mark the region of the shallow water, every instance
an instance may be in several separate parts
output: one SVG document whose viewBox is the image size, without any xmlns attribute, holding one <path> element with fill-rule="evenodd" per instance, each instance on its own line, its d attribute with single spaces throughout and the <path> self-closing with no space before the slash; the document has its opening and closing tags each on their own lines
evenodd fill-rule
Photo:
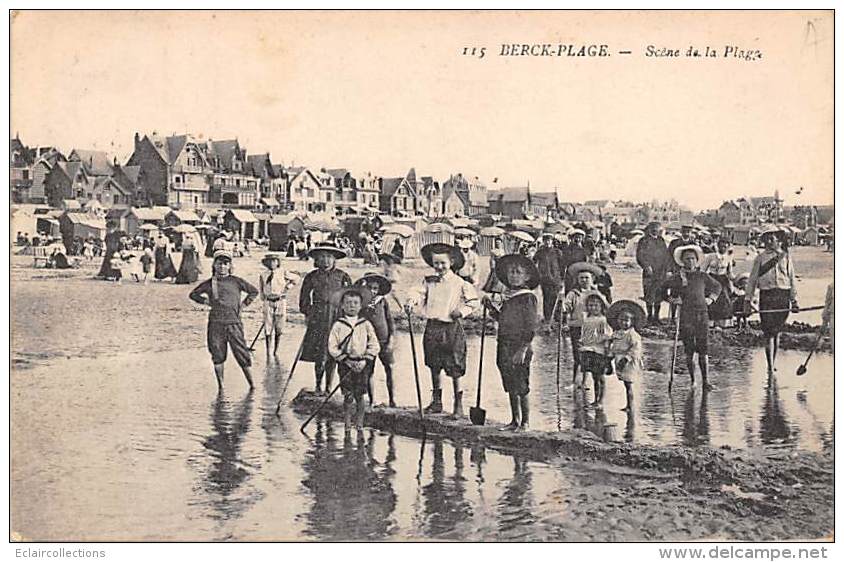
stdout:
<svg viewBox="0 0 844 562">
<path fill-rule="evenodd" d="M 318 420 L 304 437 L 297 429 L 303 419 L 286 407 L 277 419 L 275 408 L 289 368 L 287 360 L 266 367 L 260 352 L 256 364 L 257 391 L 249 394 L 237 366 L 229 360 L 225 393 L 218 398 L 206 352 L 201 348 L 150 354 L 123 354 L 104 359 L 58 359 L 12 374 L 12 530 L 35 539 L 165 540 L 409 539 L 594 540 L 593 531 L 577 525 L 579 511 L 596 493 L 636 485 L 642 479 L 618 469 L 568 464 L 565 469 L 491 451 L 468 450 L 441 439 L 418 440 L 367 430 L 361 438 L 344 439 L 341 425 Z M 690 391 L 684 375 L 677 375 L 672 403 L 666 392 L 666 375 L 650 373 L 637 388 L 637 411 L 630 419 L 618 410 L 624 399 L 622 383 L 611 380 L 604 413 L 582 408 L 565 389 L 557 407 L 553 349 L 539 342 L 531 396 L 536 404 L 535 429 L 580 428 L 641 443 L 727 444 L 737 447 L 765 445 L 814 449 L 832 445 L 832 398 L 822 383 L 832 362 L 822 356 L 803 379 L 789 374 L 800 356 L 784 354 L 776 383 L 765 381 L 761 351 L 712 361 L 718 389 L 708 394 Z M 495 371 L 486 369 L 483 404 L 490 419 L 504 420 L 507 410 Z M 412 404 L 415 397 L 407 345 L 398 345 L 399 403 Z M 310 364 L 300 365 L 284 400 L 312 384 Z M 297 343 L 302 330 L 292 328 L 283 350 Z M 376 376 L 376 399 L 384 399 L 380 368 Z M 474 373 L 467 377 L 467 393 L 474 395 Z M 487 361 L 494 360 L 494 340 L 489 340 Z M 479 341 L 470 340 L 470 358 Z M 651 359 L 659 349 L 648 348 Z"/>
<path fill-rule="evenodd" d="M 641 513 L 624 506 L 619 520 L 599 528 L 584 523 L 597 503 L 612 505 L 614 491 L 644 485 L 658 487 L 675 479 L 590 463 L 539 463 L 489 450 L 469 450 L 442 439 L 419 440 L 370 431 L 346 441 L 341 426 L 318 420 L 304 436 L 297 430 L 303 419 L 285 406 L 277 419 L 274 411 L 303 328 L 291 324 L 284 339 L 280 364 L 265 365 L 262 341 L 255 356 L 256 391 L 249 395 L 236 363 L 228 361 L 225 393 L 218 398 L 204 339 L 205 312 L 187 301 L 188 286 L 113 284 L 81 279 L 32 278 L 12 285 L 11 462 L 12 530 L 27 538 L 46 540 L 239 540 L 342 539 L 545 540 L 635 540 L 669 536 L 656 518 L 653 535 L 644 531 Z M 767 377 L 762 349 L 712 348 L 711 373 L 717 389 L 707 394 L 690 388 L 681 355 L 672 395 L 667 390 L 670 343 L 646 342 L 646 372 L 636 385 L 634 413 L 624 414 L 624 386 L 610 376 L 603 410 L 585 407 L 590 397 L 571 392 L 569 346 L 563 345 L 560 388 L 557 392 L 555 336 L 539 335 L 534 341 L 531 393 L 533 428 L 550 431 L 580 427 L 604 438 L 646 443 L 817 450 L 833 447 L 832 355 L 815 355 L 804 378 L 794 374 L 805 353 L 781 351 L 776 378 Z M 482 403 L 490 420 L 506 421 L 510 413 L 495 365 L 495 338 L 485 343 Z M 417 404 L 408 333 L 397 334 L 397 402 L 409 406 Z M 479 337 L 468 339 L 468 370 L 464 383 L 466 409 L 474 404 L 478 373 Z M 300 364 L 284 401 L 314 384 L 311 364 Z M 377 403 L 387 399 L 380 365 L 373 379 Z M 261 321 L 252 309 L 244 317 L 248 337 L 255 333 Z M 423 400 L 429 400 L 430 380 L 419 358 Z M 444 402 L 451 407 L 451 389 L 446 385 Z"/>
</svg>

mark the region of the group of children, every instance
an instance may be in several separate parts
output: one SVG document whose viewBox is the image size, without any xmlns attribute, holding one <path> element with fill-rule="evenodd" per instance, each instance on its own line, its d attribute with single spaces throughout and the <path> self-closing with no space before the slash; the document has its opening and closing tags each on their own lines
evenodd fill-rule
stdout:
<svg viewBox="0 0 844 562">
<path fill-rule="evenodd" d="M 395 407 L 393 371 L 395 326 L 387 297 L 400 304 L 408 316 L 417 312 L 427 320 L 423 336 L 424 364 L 429 368 L 432 390 L 431 400 L 425 411 L 431 414 L 443 413 L 442 372 L 452 380 L 452 417 L 463 417 L 463 392 L 460 382 L 466 371 L 466 339 L 461 320 L 485 307 L 498 324 L 496 363 L 510 403 L 512 419 L 505 429 L 523 430 L 529 427 L 530 366 L 533 354 L 531 344 L 539 325 L 538 302 L 534 289 L 539 285 L 539 272 L 531 260 L 517 253 L 497 258 L 494 272 L 506 289 L 499 306 L 487 296 L 481 300 L 474 286 L 458 275 L 465 265 L 464 253 L 456 246 L 438 243 L 423 246 L 420 254 L 433 271 L 402 301 L 392 291 L 401 257 L 391 254 L 378 255 L 383 268 L 380 273 L 367 273 L 354 284 L 348 274 L 337 267 L 337 260 L 346 256 L 345 251 L 330 245 L 314 246 L 309 253 L 316 267 L 303 278 L 298 308 L 306 315 L 307 327 L 299 353 L 299 360 L 314 363 L 316 394 L 330 392 L 336 365 L 344 400 L 346 431 L 351 429 L 353 414 L 357 428 L 361 428 L 366 408 L 365 397 L 374 403 L 371 379 L 377 359 L 385 369 L 389 407 Z M 636 331 L 644 319 L 644 311 L 632 301 L 619 301 L 608 312 L 606 300 L 595 286 L 595 278 L 604 273 L 594 265 L 574 264 L 577 286 L 559 300 L 575 354 L 575 379 L 579 371 L 592 374 L 595 385 L 595 405 L 600 405 L 604 392 L 603 376 L 614 372 L 627 388 L 628 409 L 632 401 L 632 384 L 642 368 L 641 339 Z M 280 258 L 273 254 L 265 256 L 258 289 L 232 273 L 232 254 L 224 249 L 214 252 L 213 277 L 197 286 L 189 296 L 196 302 L 210 305 L 207 341 L 219 387 L 223 385 L 223 366 L 229 346 L 252 388 L 250 349 L 246 346 L 239 310 L 259 297 L 263 300 L 268 358 L 277 354 L 286 314 L 286 290 L 298 278 L 280 270 Z"/>
</svg>

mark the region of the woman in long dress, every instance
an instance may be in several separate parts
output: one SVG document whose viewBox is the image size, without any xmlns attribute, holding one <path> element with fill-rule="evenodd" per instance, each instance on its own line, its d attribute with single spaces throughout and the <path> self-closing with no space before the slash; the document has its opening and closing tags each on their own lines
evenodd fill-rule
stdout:
<svg viewBox="0 0 844 562">
<path fill-rule="evenodd" d="M 175 280 L 176 284 L 192 284 L 197 282 L 199 271 L 199 255 L 196 246 L 196 241 L 190 233 L 186 233 L 183 237 L 182 250 L 182 257 L 179 270 Z"/>
<path fill-rule="evenodd" d="M 165 235 L 161 234 L 156 241 L 155 254 L 155 279 L 162 280 L 176 277 L 177 273 L 170 254 L 170 241 Z"/>
<path fill-rule="evenodd" d="M 119 251 L 121 242 L 122 233 L 117 231 L 113 223 L 109 223 L 107 227 L 107 233 L 105 236 L 105 253 L 101 267 L 97 275 L 98 278 L 105 279 L 110 279 L 115 277 L 119 273 L 110 266 L 115 253 Z"/>
<path fill-rule="evenodd" d="M 766 357 L 769 376 L 776 370 L 775 363 L 779 345 L 779 335 L 788 317 L 789 311 L 798 309 L 795 280 L 795 272 L 785 233 L 773 225 L 765 225 L 761 237 L 765 250 L 755 258 L 748 282 L 745 300 L 745 313 L 750 313 L 750 303 L 756 290 L 759 289 L 759 306 L 761 329 L 766 339 Z"/>
</svg>

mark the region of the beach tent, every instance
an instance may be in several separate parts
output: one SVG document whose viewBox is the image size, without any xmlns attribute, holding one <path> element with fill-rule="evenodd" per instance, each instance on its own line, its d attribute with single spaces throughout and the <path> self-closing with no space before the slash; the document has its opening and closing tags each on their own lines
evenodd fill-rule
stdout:
<svg viewBox="0 0 844 562">
<path fill-rule="evenodd" d="M 405 258 L 414 258 L 419 256 L 419 239 L 415 230 L 406 224 L 393 224 L 384 229 L 381 245 L 381 251 L 387 253 L 392 249 L 396 239 L 400 239 L 404 252 Z"/>
<path fill-rule="evenodd" d="M 305 230 L 303 221 L 299 216 L 292 214 L 279 215 L 273 216 L 269 221 L 269 249 L 272 251 L 286 251 L 288 241 L 290 236 L 302 236 Z"/>
<path fill-rule="evenodd" d="M 225 229 L 238 233 L 241 240 L 256 238 L 257 223 L 257 219 L 251 211 L 242 209 L 228 209 L 225 213 L 223 222 Z"/>
<path fill-rule="evenodd" d="M 166 207 L 133 207 L 125 214 L 123 228 L 131 237 L 137 234 L 141 225 L 150 224 L 159 227 L 163 227 L 166 214 L 170 209 Z"/>
<path fill-rule="evenodd" d="M 420 230 L 417 230 L 416 237 L 420 248 L 431 243 L 439 243 L 454 244 L 454 229 L 449 224 L 441 222 L 428 224 Z"/>
<path fill-rule="evenodd" d="M 74 238 L 78 237 L 84 239 L 91 237 L 104 240 L 106 231 L 106 220 L 98 218 L 82 213 L 65 212 L 59 219 L 59 228 L 66 248 L 69 249 Z"/>
<path fill-rule="evenodd" d="M 480 229 L 475 251 L 482 256 L 489 256 L 493 247 L 494 239 L 504 236 L 505 232 L 501 227 L 489 226 Z"/>
</svg>

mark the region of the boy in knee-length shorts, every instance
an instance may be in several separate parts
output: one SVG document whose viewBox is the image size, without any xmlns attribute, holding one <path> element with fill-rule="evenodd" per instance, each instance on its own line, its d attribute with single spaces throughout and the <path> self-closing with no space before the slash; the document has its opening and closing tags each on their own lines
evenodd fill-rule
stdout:
<svg viewBox="0 0 844 562">
<path fill-rule="evenodd" d="M 462 418 L 463 412 L 460 379 L 466 372 L 466 341 L 461 319 L 470 315 L 479 304 L 478 295 L 473 286 L 455 274 L 464 266 L 464 258 L 459 248 L 443 243 L 433 243 L 423 247 L 421 251 L 423 258 L 436 274 L 425 277 L 424 285 L 406 302 L 405 309 L 409 315 L 417 304 L 421 306 L 427 322 L 423 338 L 425 365 L 430 369 L 432 380 L 432 401 L 425 411 L 429 413 L 440 413 L 443 409 L 440 373 L 444 371 L 452 380 L 454 397 L 453 406 L 453 416 Z"/>
<path fill-rule="evenodd" d="M 245 340 L 240 314 L 241 308 L 250 304 L 258 295 L 258 290 L 243 279 L 232 275 L 232 253 L 225 250 L 219 250 L 214 253 L 213 270 L 213 277 L 200 284 L 190 293 L 189 298 L 200 304 L 210 305 L 207 332 L 207 346 L 211 355 L 218 386 L 222 391 L 224 371 L 224 366 L 229 346 L 250 387 L 254 388 L 251 373 L 251 354 Z M 241 301 L 241 293 L 247 293 L 246 298 Z"/>
</svg>

